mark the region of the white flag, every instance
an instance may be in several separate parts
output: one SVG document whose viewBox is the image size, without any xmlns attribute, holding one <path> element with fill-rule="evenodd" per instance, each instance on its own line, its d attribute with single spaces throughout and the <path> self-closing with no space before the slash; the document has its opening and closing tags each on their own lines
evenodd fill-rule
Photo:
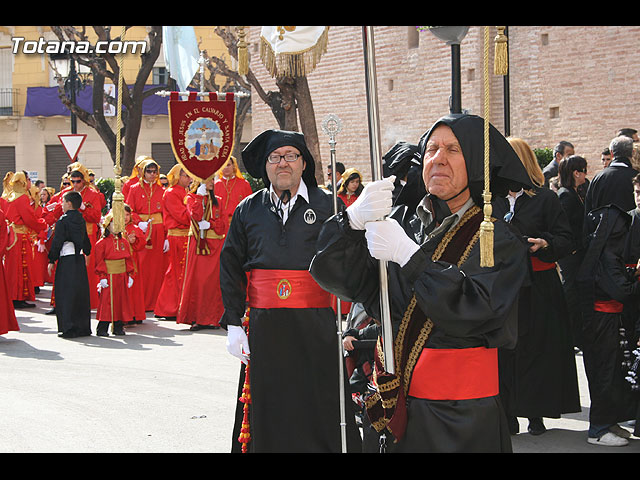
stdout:
<svg viewBox="0 0 640 480">
<path fill-rule="evenodd" d="M 326 52 L 329 26 L 263 26 L 261 32 L 261 58 L 265 66 L 272 76 L 276 77 L 291 76 L 305 76 L 314 70 L 322 55 Z"/>
<path fill-rule="evenodd" d="M 194 28 L 193 26 L 163 26 L 163 45 L 165 61 L 170 77 L 176 80 L 179 91 L 185 91 L 198 71 L 199 67 L 199 50 Z"/>
</svg>

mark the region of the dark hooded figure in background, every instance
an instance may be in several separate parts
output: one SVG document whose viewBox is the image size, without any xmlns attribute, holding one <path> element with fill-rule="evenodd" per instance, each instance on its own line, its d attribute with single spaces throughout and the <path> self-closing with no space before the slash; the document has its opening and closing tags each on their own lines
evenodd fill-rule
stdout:
<svg viewBox="0 0 640 480">
<path fill-rule="evenodd" d="M 516 318 L 518 292 L 527 275 L 527 247 L 507 223 L 499 219 L 493 221 L 494 267 L 480 267 L 479 229 L 483 220 L 482 193 L 484 186 L 484 120 L 478 116 L 453 114 L 442 118 L 419 140 L 418 151 L 423 163 L 422 174 L 428 194 L 421 200 L 414 215 L 403 205 L 392 206 L 393 177 L 368 184 L 357 202 L 324 224 L 318 244 L 318 252 L 311 265 L 311 273 L 321 286 L 347 301 L 361 302 L 372 317 L 380 320 L 380 289 L 378 260 L 388 261 L 389 295 L 394 335 L 394 375 L 385 370 L 384 359 L 378 353 L 372 393 L 367 400 L 367 419 L 370 423 L 364 427 L 365 451 L 378 451 L 378 439 L 384 438 L 390 452 L 512 452 L 508 425 L 499 399 L 497 347 L 514 346 L 517 337 Z M 490 130 L 490 166 L 491 188 L 495 195 L 506 194 L 509 188 L 531 188 L 531 182 L 519 159 L 504 137 L 491 125 Z"/>
<path fill-rule="evenodd" d="M 625 347 L 630 351 L 634 347 L 628 343 L 634 332 L 625 332 L 623 310 L 625 304 L 637 304 L 640 294 L 640 284 L 635 277 L 635 268 L 630 269 L 626 266 L 624 257 L 631 216 L 614 204 L 592 210 L 586 217 L 584 227 L 587 234 L 587 250 L 577 279 L 581 294 L 583 319 L 583 359 L 589 387 L 590 400 L 588 442 L 596 445 L 615 446 L 627 446 L 629 433 L 617 423 L 635 419 L 637 399 L 624 379 L 628 369 L 624 367 Z"/>
<path fill-rule="evenodd" d="M 227 331 L 227 350 L 242 361 L 238 394 L 239 398 L 246 379 L 247 365 L 250 365 L 249 386 L 251 398 L 248 417 L 249 435 L 243 436 L 249 452 L 341 452 L 339 372 L 339 340 L 336 336 L 336 315 L 331 307 L 331 296 L 314 281 L 307 269 L 315 253 L 317 237 L 324 221 L 334 214 L 332 195 L 317 186 L 314 173 L 314 162 L 301 133 L 275 130 L 268 130 L 254 138 L 241 153 L 244 165 L 254 178 L 263 178 L 266 187 L 243 200 L 235 209 L 220 257 L 220 280 L 224 311 L 221 324 Z M 360 451 L 360 438 L 349 398 L 347 420 L 349 451 Z M 232 451 L 240 451 L 240 429 L 243 422 L 243 404 L 238 401 Z M 248 324 L 242 324 L 248 311 Z"/>
</svg>

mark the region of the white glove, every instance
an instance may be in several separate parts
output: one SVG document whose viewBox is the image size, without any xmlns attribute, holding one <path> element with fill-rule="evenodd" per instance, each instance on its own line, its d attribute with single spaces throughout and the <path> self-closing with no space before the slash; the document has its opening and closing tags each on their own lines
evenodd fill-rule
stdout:
<svg viewBox="0 0 640 480">
<path fill-rule="evenodd" d="M 80 210 L 83 211 L 86 209 L 86 204 L 83 202 L 80 207 Z"/>
<path fill-rule="evenodd" d="M 392 208 L 392 193 L 394 189 L 395 175 L 384 179 L 368 183 L 354 203 L 346 209 L 351 227 L 356 230 L 364 230 L 367 222 L 380 220 L 390 213 Z"/>
<path fill-rule="evenodd" d="M 37 246 L 38 252 L 43 253 L 45 251 L 45 247 L 43 243 L 39 240 L 38 240 L 36 244 Z"/>
<path fill-rule="evenodd" d="M 142 221 L 138 223 L 138 226 L 145 234 L 148 228 L 149 222 L 146 222 Z"/>
<path fill-rule="evenodd" d="M 395 219 L 387 218 L 381 221 L 366 223 L 366 229 L 365 236 L 370 254 L 375 258 L 382 261 L 391 261 L 399 264 L 401 267 L 405 265 L 413 255 L 420 247 L 416 242 L 409 238 L 403 229 Z"/>
<path fill-rule="evenodd" d="M 168 252 L 169 248 L 169 243 L 168 239 L 165 239 L 163 247 L 163 253 L 164 253 Z"/>
<path fill-rule="evenodd" d="M 209 229 L 211 225 L 210 222 L 209 222 L 205 220 L 202 220 L 198 222 L 198 223 L 200 230 L 207 230 Z"/>
<path fill-rule="evenodd" d="M 199 195 L 203 196 L 207 194 L 206 184 L 202 183 L 204 184 L 200 184 L 196 191 L 196 194 Z"/>
<path fill-rule="evenodd" d="M 131 288 L 134 282 L 133 278 L 132 277 L 128 277 L 128 282 L 127 287 L 130 288 Z"/>
<path fill-rule="evenodd" d="M 226 345 L 227 351 L 236 357 L 240 359 L 243 363 L 248 364 L 249 357 L 250 353 L 247 335 L 242 327 L 238 326 L 229 325 L 228 329 Z"/>
<path fill-rule="evenodd" d="M 108 283 L 106 279 L 101 279 L 98 284 L 97 287 L 97 291 L 100 292 L 101 292 L 102 289 L 104 289 L 108 288 Z"/>
</svg>

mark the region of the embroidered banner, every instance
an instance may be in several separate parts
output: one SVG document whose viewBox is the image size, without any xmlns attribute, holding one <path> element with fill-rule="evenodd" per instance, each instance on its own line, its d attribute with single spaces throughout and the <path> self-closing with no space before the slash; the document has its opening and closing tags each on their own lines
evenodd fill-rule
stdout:
<svg viewBox="0 0 640 480">
<path fill-rule="evenodd" d="M 313 71 L 323 55 L 327 51 L 328 35 L 329 26 L 263 26 L 261 30 L 260 41 L 261 48 L 260 55 L 263 63 L 273 77 L 291 77 L 306 76 Z"/>
<path fill-rule="evenodd" d="M 211 93 L 208 100 L 196 100 L 197 93 L 193 92 L 189 94 L 188 100 L 181 100 L 177 92 L 172 92 L 168 106 L 170 125 L 170 136 L 173 150 L 177 160 L 186 171 L 195 179 L 203 183 L 210 179 L 227 161 L 232 152 L 234 141 L 236 104 L 233 93 L 224 94 L 224 100 L 219 100 L 215 93 Z"/>
</svg>

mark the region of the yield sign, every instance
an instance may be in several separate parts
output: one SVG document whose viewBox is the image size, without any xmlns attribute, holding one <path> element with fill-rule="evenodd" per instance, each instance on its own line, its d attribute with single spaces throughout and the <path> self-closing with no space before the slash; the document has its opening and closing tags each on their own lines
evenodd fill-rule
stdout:
<svg viewBox="0 0 640 480">
<path fill-rule="evenodd" d="M 74 163 L 79 151 L 83 144 L 87 136 L 86 134 L 62 134 L 58 136 L 64 148 L 70 159 L 70 163 Z"/>
</svg>

